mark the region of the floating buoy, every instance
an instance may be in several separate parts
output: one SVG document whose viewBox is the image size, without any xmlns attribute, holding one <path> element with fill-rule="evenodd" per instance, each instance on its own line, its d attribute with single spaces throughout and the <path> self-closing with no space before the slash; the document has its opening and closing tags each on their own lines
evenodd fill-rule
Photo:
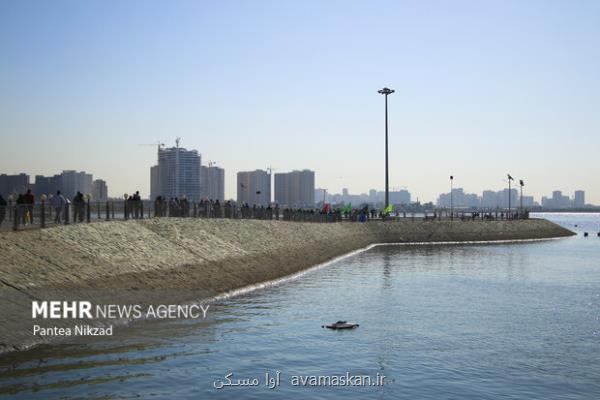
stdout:
<svg viewBox="0 0 600 400">
<path fill-rule="evenodd" d="M 588 237 L 588 232 L 584 232 L 584 237 Z"/>
<path fill-rule="evenodd" d="M 574 227 L 578 227 L 577 223 L 576 225 L 575 223 Z"/>
<path fill-rule="evenodd" d="M 353 329 L 359 326 L 359 324 L 351 323 L 346 322 L 348 321 L 336 321 L 338 322 L 328 325 L 322 325 L 322 328 L 326 328 L 335 330 L 342 329 Z"/>
<path fill-rule="evenodd" d="M 597 236 L 600 237 L 600 232 L 599 233 L 598 231 Z"/>
</svg>

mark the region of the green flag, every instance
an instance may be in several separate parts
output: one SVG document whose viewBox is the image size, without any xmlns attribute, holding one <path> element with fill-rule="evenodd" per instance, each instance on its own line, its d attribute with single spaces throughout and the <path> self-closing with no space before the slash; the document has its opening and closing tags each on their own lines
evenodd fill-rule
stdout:
<svg viewBox="0 0 600 400">
<path fill-rule="evenodd" d="M 342 210 L 342 212 L 346 213 L 350 213 L 352 211 L 352 207 L 351 203 L 346 204 Z"/>
<path fill-rule="evenodd" d="M 391 214 L 393 212 L 393 208 L 392 204 L 388 204 L 386 208 L 384 209 L 383 213 L 386 214 Z"/>
</svg>

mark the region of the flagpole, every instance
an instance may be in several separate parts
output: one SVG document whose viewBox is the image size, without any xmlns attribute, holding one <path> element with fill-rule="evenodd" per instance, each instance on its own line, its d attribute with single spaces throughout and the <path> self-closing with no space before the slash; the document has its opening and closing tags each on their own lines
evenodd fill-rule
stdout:
<svg viewBox="0 0 600 400">
<path fill-rule="evenodd" d="M 510 217 L 511 209 L 511 182 L 513 179 L 511 175 L 509 174 L 507 174 L 508 178 L 508 184 L 509 188 L 508 197 L 508 212 L 507 219 L 511 218 Z"/>
<path fill-rule="evenodd" d="M 452 222 L 453 220 L 453 177 L 451 174 L 450 178 L 451 192 L 450 191 L 451 199 L 451 214 L 450 218 Z"/>
<path fill-rule="evenodd" d="M 385 208 L 387 208 L 389 204 L 389 174 L 388 151 L 388 103 L 387 99 L 388 95 L 394 93 L 394 90 L 385 87 L 377 92 L 384 95 L 385 95 Z"/>
</svg>

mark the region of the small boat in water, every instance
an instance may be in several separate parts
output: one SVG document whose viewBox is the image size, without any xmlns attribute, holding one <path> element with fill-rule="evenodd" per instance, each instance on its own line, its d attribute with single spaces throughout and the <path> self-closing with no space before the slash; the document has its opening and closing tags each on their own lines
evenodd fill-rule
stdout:
<svg viewBox="0 0 600 400">
<path fill-rule="evenodd" d="M 349 323 L 346 321 L 338 321 L 334 323 L 329 325 L 323 325 L 322 328 L 326 328 L 335 330 L 342 329 L 353 329 L 359 326 L 359 324 L 353 323 Z"/>
</svg>

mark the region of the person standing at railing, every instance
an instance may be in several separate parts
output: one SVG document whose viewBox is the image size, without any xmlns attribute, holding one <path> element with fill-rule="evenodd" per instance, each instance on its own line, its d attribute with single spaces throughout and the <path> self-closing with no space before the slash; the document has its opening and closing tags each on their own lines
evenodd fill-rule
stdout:
<svg viewBox="0 0 600 400">
<path fill-rule="evenodd" d="M 30 189 L 28 189 L 23 197 L 24 198 L 25 210 L 25 217 L 28 223 L 29 221 L 32 225 L 34 221 L 33 214 L 35 201 L 34 196 Z"/>
<path fill-rule="evenodd" d="M 6 216 L 6 209 L 7 203 L 6 201 L 0 193 L 0 228 Z"/>
<path fill-rule="evenodd" d="M 163 217 L 163 200 L 161 195 L 157 196 L 154 202 L 154 216 L 157 217 Z"/>
<path fill-rule="evenodd" d="M 208 218 L 209 218 L 209 214 L 210 208 L 209 200 L 207 198 L 204 202 L 203 207 L 203 217 Z"/>
<path fill-rule="evenodd" d="M 58 224 L 62 222 L 61 220 L 64 208 L 67 203 L 67 202 L 66 198 L 62 195 L 60 190 L 58 190 L 56 194 L 56 196 L 52 197 L 51 201 L 51 205 L 54 209 L 55 211 L 55 215 L 54 222 Z"/>
<path fill-rule="evenodd" d="M 15 202 L 14 217 L 12 217 L 18 221 L 14 224 L 20 224 L 25 225 L 26 222 L 25 217 L 25 212 L 24 195 L 20 193 L 20 195 L 19 193 Z"/>
<path fill-rule="evenodd" d="M 230 201 L 229 200 L 225 202 L 224 207 L 225 218 L 232 218 L 232 205 Z"/>
<path fill-rule="evenodd" d="M 77 191 L 77 193 L 75 196 L 72 201 L 73 207 L 73 222 L 83 222 L 84 216 L 84 211 L 85 203 L 82 192 Z"/>
<path fill-rule="evenodd" d="M 141 198 L 139 194 L 139 191 L 136 191 L 132 198 L 133 212 L 133 216 L 135 219 L 139 219 L 140 217 L 141 202 Z"/>
<path fill-rule="evenodd" d="M 214 203 L 213 207 L 214 217 L 217 218 L 221 218 L 221 206 L 219 200 L 217 199 Z"/>
</svg>

